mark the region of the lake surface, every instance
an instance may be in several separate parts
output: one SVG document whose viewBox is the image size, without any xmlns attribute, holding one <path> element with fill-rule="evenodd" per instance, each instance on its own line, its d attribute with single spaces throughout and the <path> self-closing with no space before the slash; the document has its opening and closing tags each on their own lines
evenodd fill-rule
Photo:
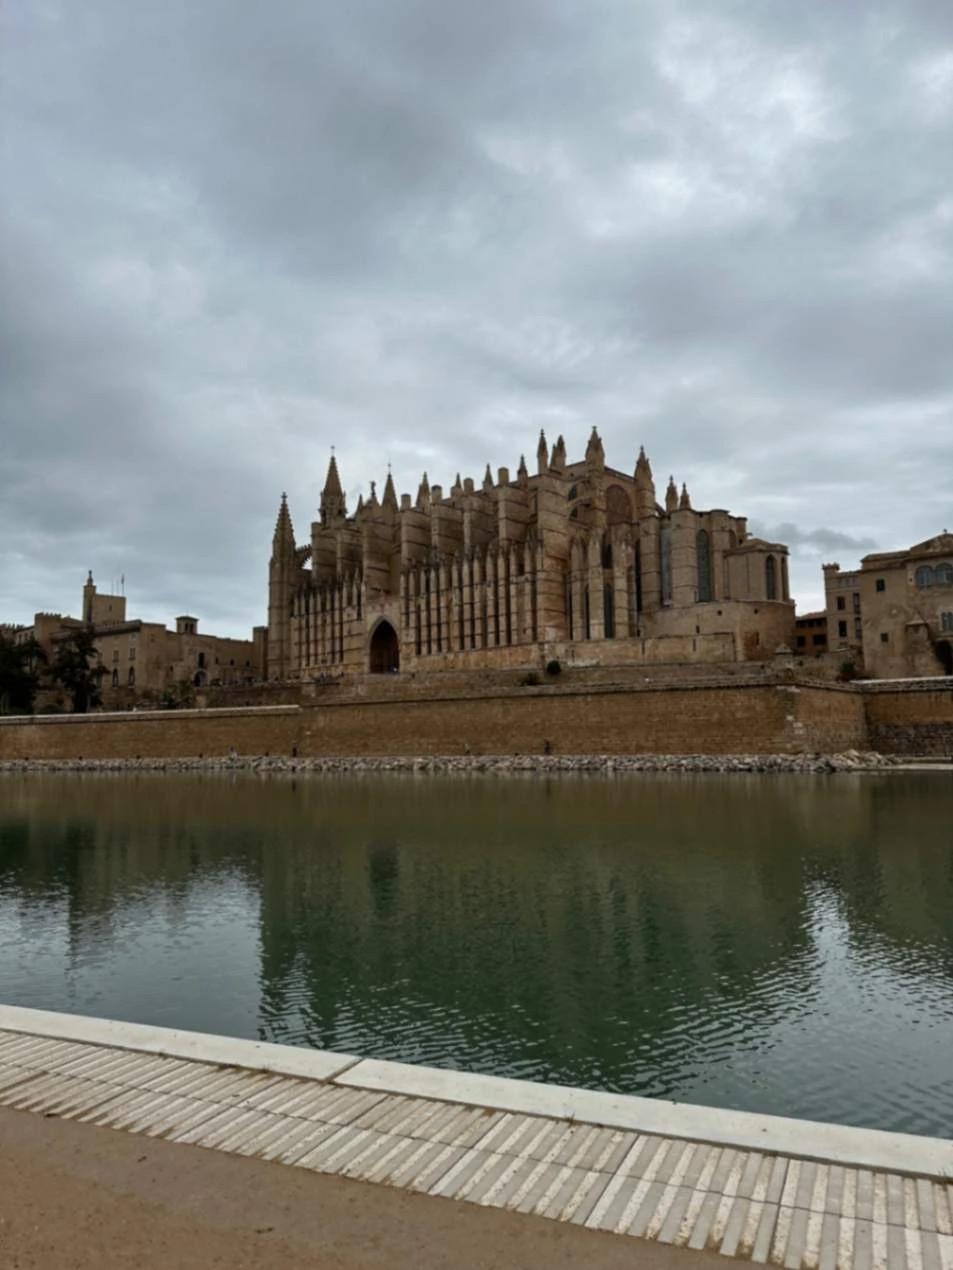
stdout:
<svg viewBox="0 0 953 1270">
<path fill-rule="evenodd" d="M 953 778 L 927 773 L 848 776 L 412 777 L 89 775 L 0 775 L 0 1001 L 708 1104 L 953 1137 Z"/>
</svg>

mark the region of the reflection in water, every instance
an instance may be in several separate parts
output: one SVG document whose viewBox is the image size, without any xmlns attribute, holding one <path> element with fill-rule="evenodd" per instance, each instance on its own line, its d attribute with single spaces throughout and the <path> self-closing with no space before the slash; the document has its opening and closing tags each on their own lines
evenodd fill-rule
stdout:
<svg viewBox="0 0 953 1270">
<path fill-rule="evenodd" d="M 953 1136 L 953 845 L 949 829 L 953 792 L 943 776 L 878 777 L 643 776 L 620 779 L 314 778 L 292 781 L 220 776 L 9 776 L 0 780 L 0 998 L 17 1003 L 778 1113 Z"/>
</svg>

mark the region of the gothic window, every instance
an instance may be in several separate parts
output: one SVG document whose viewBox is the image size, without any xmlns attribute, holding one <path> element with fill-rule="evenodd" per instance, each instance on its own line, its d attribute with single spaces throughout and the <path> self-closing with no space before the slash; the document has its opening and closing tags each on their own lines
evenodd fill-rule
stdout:
<svg viewBox="0 0 953 1270">
<path fill-rule="evenodd" d="M 953 586 L 953 564 L 944 561 L 937 566 L 935 575 L 937 585 L 944 586 Z"/>
<path fill-rule="evenodd" d="M 775 600 L 777 597 L 777 571 L 775 558 L 770 555 L 766 558 L 765 565 L 765 578 L 766 600 Z"/>
<path fill-rule="evenodd" d="M 934 586 L 936 576 L 933 568 L 929 566 L 921 566 L 916 570 L 915 579 L 917 588 L 924 589 Z"/>
<path fill-rule="evenodd" d="M 707 602 L 713 600 L 712 587 L 712 563 L 710 534 L 702 528 L 696 535 L 696 551 L 698 586 L 698 602 Z"/>
<path fill-rule="evenodd" d="M 607 538 L 603 539 L 601 554 L 603 569 L 612 569 L 613 565 L 613 549 L 611 541 Z"/>
<path fill-rule="evenodd" d="M 663 605 L 668 606 L 672 604 L 672 564 L 671 531 L 670 524 L 664 523 L 660 529 L 659 539 L 661 590 L 661 601 Z"/>
<path fill-rule="evenodd" d="M 606 584 L 603 591 L 604 609 L 604 632 L 605 638 L 610 639 L 615 637 L 614 604 L 614 599 L 613 588 L 610 584 Z"/>
<path fill-rule="evenodd" d="M 606 492 L 606 510 L 607 522 L 610 526 L 618 524 L 629 524 L 632 520 L 632 507 L 630 497 L 621 485 L 610 485 Z"/>
</svg>

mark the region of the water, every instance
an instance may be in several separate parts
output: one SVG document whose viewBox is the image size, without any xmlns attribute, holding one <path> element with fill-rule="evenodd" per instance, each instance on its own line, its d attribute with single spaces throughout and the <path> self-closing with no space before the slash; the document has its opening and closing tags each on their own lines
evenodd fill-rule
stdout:
<svg viewBox="0 0 953 1270">
<path fill-rule="evenodd" d="M 953 1137 L 953 782 L 947 773 L 857 777 L 637 776 L 622 778 L 257 778 L 253 776 L 8 776 L 0 778 L 0 1001 L 708 1104 Z"/>
</svg>

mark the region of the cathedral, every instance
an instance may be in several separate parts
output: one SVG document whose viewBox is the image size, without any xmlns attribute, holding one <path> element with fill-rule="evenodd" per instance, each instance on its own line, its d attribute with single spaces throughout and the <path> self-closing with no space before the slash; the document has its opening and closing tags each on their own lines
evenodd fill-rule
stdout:
<svg viewBox="0 0 953 1270">
<path fill-rule="evenodd" d="M 787 547 L 748 536 L 745 520 L 720 509 L 696 510 L 684 485 L 680 492 L 672 478 L 659 502 L 649 460 L 641 449 L 631 474 L 607 466 L 602 442 L 594 428 L 582 460 L 568 463 L 562 436 L 551 448 L 541 432 L 533 474 L 522 458 L 515 475 L 500 467 L 495 480 L 488 465 L 482 484 L 458 477 L 447 492 L 424 475 L 416 496 L 396 494 L 392 478 L 349 513 L 333 455 L 309 541 L 298 544 L 284 495 L 278 512 L 269 571 L 267 673 L 270 680 L 306 683 L 345 673 L 384 673 L 497 668 L 554 669 L 553 665 L 582 666 L 764 661 L 793 644 L 794 608 L 789 596 Z"/>
</svg>

